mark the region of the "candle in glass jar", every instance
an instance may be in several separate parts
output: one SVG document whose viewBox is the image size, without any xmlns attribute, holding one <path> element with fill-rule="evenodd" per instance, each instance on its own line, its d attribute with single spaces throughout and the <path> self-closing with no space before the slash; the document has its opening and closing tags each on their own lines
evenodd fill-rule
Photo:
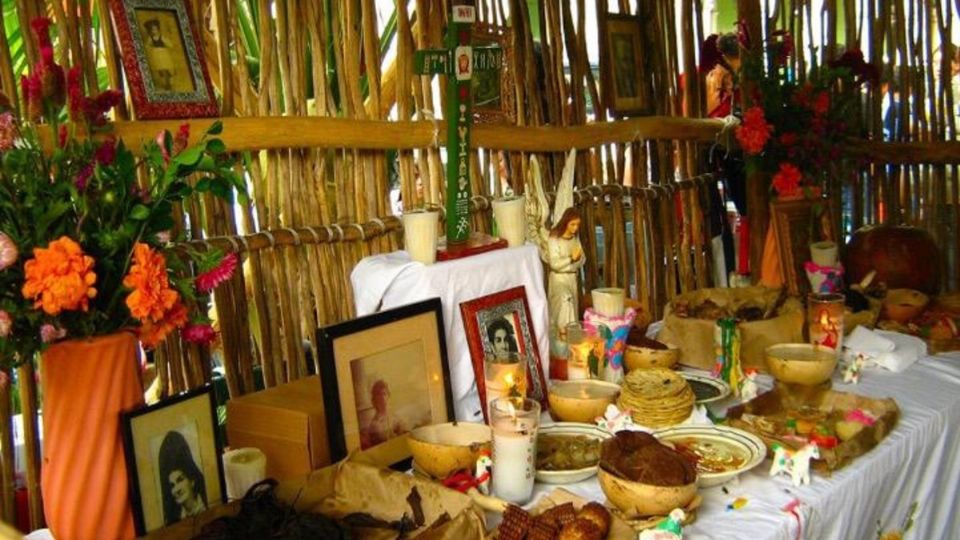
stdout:
<svg viewBox="0 0 960 540">
<path fill-rule="evenodd" d="M 605 350 L 605 344 L 603 339 L 587 332 L 581 323 L 572 323 L 566 327 L 566 337 L 569 350 L 569 355 L 567 372 L 568 372 L 567 380 L 574 380 L 594 378 L 598 376 L 601 368 Z M 590 362 L 592 356 L 594 360 L 593 367 Z"/>
<path fill-rule="evenodd" d="M 524 366 L 517 353 L 510 353 L 501 359 L 488 354 L 484 359 L 485 397 L 488 409 L 493 400 L 503 397 L 517 397 L 522 398 L 526 397 L 526 379 Z"/>
<path fill-rule="evenodd" d="M 808 298 L 807 315 L 810 343 L 817 346 L 833 349 L 840 351 L 844 330 L 843 320 L 844 316 L 844 295 L 836 293 L 829 294 L 810 294 Z"/>
<path fill-rule="evenodd" d="M 535 477 L 536 442 L 540 413 L 540 405 L 531 399 L 511 398 L 500 398 L 491 403 L 491 426 L 493 430 L 493 458 L 492 487 L 494 495 L 511 503 L 521 504 L 526 503 L 532 495 Z"/>
</svg>

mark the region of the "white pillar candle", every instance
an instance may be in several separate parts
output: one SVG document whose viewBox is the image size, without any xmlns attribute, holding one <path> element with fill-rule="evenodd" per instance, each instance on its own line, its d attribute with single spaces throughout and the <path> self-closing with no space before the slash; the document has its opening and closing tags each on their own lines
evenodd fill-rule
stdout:
<svg viewBox="0 0 960 540">
<path fill-rule="evenodd" d="M 811 260 L 817 265 L 825 267 L 833 267 L 837 265 L 838 259 L 838 248 L 836 243 L 831 241 L 821 241 L 810 244 Z"/>
<path fill-rule="evenodd" d="M 403 214 L 402 218 L 404 229 L 404 246 L 412 260 L 428 265 L 432 264 L 436 261 L 437 241 L 437 231 L 439 216 L 439 212 L 432 210 L 414 210 Z"/>
<path fill-rule="evenodd" d="M 591 291 L 593 303 L 593 309 L 599 314 L 608 317 L 620 317 L 624 315 L 625 309 L 625 290 L 620 288 L 598 288 Z"/>
<path fill-rule="evenodd" d="M 266 458 L 263 452 L 255 448 L 240 448 L 224 452 L 223 458 L 224 474 L 228 500 L 235 500 L 243 497 L 251 486 L 265 478 Z"/>
<path fill-rule="evenodd" d="M 493 212 L 499 236 L 507 241 L 509 247 L 524 246 L 526 234 L 526 222 L 524 196 L 516 196 L 498 199 L 492 201 Z"/>
<path fill-rule="evenodd" d="M 536 443 L 540 412 L 540 405 L 531 399 L 501 398 L 491 404 L 491 425 L 493 429 L 493 461 L 492 484 L 493 493 L 498 497 L 512 503 L 523 504 L 529 500 L 533 491 L 535 477 Z"/>
</svg>

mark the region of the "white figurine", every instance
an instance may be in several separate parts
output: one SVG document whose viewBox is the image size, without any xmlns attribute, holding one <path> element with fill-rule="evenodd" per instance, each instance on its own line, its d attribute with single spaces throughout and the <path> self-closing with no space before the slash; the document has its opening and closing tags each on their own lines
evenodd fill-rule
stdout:
<svg viewBox="0 0 960 540">
<path fill-rule="evenodd" d="M 686 517 L 685 512 L 678 508 L 671 511 L 668 517 L 662 520 L 652 529 L 646 529 L 640 533 L 638 540 L 681 540 L 683 536 L 682 533 L 682 522 Z"/>
<path fill-rule="evenodd" d="M 749 367 L 745 372 L 745 377 L 740 384 L 739 394 L 743 402 L 749 402 L 758 396 L 758 387 L 756 382 L 757 370 Z"/>
<path fill-rule="evenodd" d="M 631 411 L 625 410 L 621 411 L 615 404 L 609 404 L 606 409 L 604 416 L 595 418 L 596 425 L 601 428 L 613 434 L 623 430 L 634 431 L 635 429 L 632 417 Z"/>
<path fill-rule="evenodd" d="M 481 450 L 480 455 L 476 463 L 475 472 L 475 478 L 477 482 L 477 489 L 484 495 L 490 495 L 490 481 L 493 462 L 490 455 L 490 452 L 486 450 Z"/>
<path fill-rule="evenodd" d="M 850 359 L 846 364 L 843 370 L 843 382 L 846 384 L 858 384 L 865 361 L 863 354 L 858 353 L 854 358 Z"/>
<path fill-rule="evenodd" d="M 810 474 L 809 472 L 811 459 L 819 459 L 820 455 L 818 447 L 815 443 L 811 443 L 798 450 L 791 450 L 779 444 L 774 444 L 774 454 L 772 466 L 769 475 L 774 476 L 781 473 L 786 473 L 790 475 L 794 486 L 798 486 L 810 483 Z"/>
<path fill-rule="evenodd" d="M 541 258 L 549 266 L 548 289 L 548 302 L 551 336 L 559 340 L 560 332 L 569 324 L 579 320 L 579 288 L 577 278 L 579 270 L 585 263 L 584 253 L 578 236 L 581 219 L 574 205 L 574 177 L 576 162 L 576 149 L 569 152 L 556 192 L 556 197 L 551 214 L 543 183 L 540 166 L 535 156 L 531 157 L 526 192 L 533 195 L 526 198 L 528 231 L 528 237 L 539 247 Z"/>
</svg>

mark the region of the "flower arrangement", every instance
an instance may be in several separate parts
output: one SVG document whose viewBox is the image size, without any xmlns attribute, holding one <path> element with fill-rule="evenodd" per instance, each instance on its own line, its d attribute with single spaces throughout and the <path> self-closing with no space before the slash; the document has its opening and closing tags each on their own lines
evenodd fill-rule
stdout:
<svg viewBox="0 0 960 540">
<path fill-rule="evenodd" d="M 106 115 L 122 98 L 112 89 L 92 97 L 86 96 L 79 67 L 66 70 L 54 61 L 48 19 L 39 18 L 30 23 L 40 48 L 40 60 L 20 82 L 25 105 L 23 120 L 16 118 L 8 99 L 0 94 L 0 366 L 5 367 L 31 360 L 36 352 L 56 340 L 107 334 L 129 328 L 136 330 L 144 347 L 152 348 L 178 328 L 189 342 L 207 343 L 216 336 L 205 315 L 209 291 L 231 276 L 238 263 L 236 254 L 173 249 L 172 240 L 180 238 L 173 215 L 178 203 L 205 191 L 230 201 L 235 191 L 245 201 L 245 185 L 217 135 L 223 130 L 219 122 L 212 125 L 196 144 L 189 146 L 189 126 L 185 123 L 175 135 L 165 130 L 146 146 L 140 159 L 109 133 Z M 145 171 L 149 182 L 142 186 L 137 180 L 137 171 Z M 40 133 L 46 129 L 52 136 L 46 146 Z"/>
<path fill-rule="evenodd" d="M 735 136 L 748 160 L 748 165 L 771 177 L 773 194 L 780 197 L 811 197 L 830 176 L 842 177 L 841 167 L 848 138 L 858 134 L 863 83 L 876 83 L 880 76 L 876 67 L 865 62 L 862 52 L 854 49 L 846 51 L 841 57 L 811 71 L 805 80 L 800 80 L 788 65 L 794 50 L 793 39 L 789 32 L 775 31 L 765 43 L 761 57 L 743 63 L 743 75 L 756 83 L 752 93 L 754 104 L 743 112 L 741 125 L 736 128 Z M 740 41 L 742 46 L 749 49 L 750 41 L 744 25 L 740 25 Z"/>
</svg>

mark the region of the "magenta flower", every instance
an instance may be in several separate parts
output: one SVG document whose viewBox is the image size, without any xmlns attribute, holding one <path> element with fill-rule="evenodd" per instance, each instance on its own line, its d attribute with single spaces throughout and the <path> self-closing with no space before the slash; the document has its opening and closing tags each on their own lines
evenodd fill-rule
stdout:
<svg viewBox="0 0 960 540">
<path fill-rule="evenodd" d="M 57 328 L 53 325 L 48 323 L 41 326 L 40 333 L 41 339 L 43 343 L 51 343 L 66 336 L 66 330 Z"/>
<path fill-rule="evenodd" d="M 112 137 L 108 137 L 98 148 L 95 152 L 95 159 L 98 164 L 103 165 L 109 165 L 115 159 L 116 153 L 116 140 Z"/>
<path fill-rule="evenodd" d="M 223 258 L 218 266 L 197 276 L 196 281 L 196 287 L 198 291 L 205 294 L 212 290 L 231 277 L 237 266 L 238 262 L 238 258 L 236 253 L 229 253 Z"/>
<path fill-rule="evenodd" d="M 5 151 L 9 150 L 13 147 L 16 140 L 19 136 L 19 132 L 16 121 L 13 114 L 10 111 L 0 114 L 0 151 Z"/>
<path fill-rule="evenodd" d="M 90 178 L 93 176 L 94 169 L 92 164 L 87 164 L 78 172 L 74 182 L 76 187 L 80 191 L 84 191 Z"/>
<path fill-rule="evenodd" d="M 9 336 L 12 329 L 13 322 L 11 317 L 9 313 L 4 310 L 0 310 L 0 338 L 5 338 Z"/>
<path fill-rule="evenodd" d="M 208 345 L 216 338 L 216 331 L 208 324 L 190 324 L 180 332 L 182 336 L 188 342 L 203 346 Z"/>
<path fill-rule="evenodd" d="M 15 263 L 19 255 L 18 248 L 16 244 L 6 233 L 0 232 L 0 271 L 4 270 Z"/>
</svg>

